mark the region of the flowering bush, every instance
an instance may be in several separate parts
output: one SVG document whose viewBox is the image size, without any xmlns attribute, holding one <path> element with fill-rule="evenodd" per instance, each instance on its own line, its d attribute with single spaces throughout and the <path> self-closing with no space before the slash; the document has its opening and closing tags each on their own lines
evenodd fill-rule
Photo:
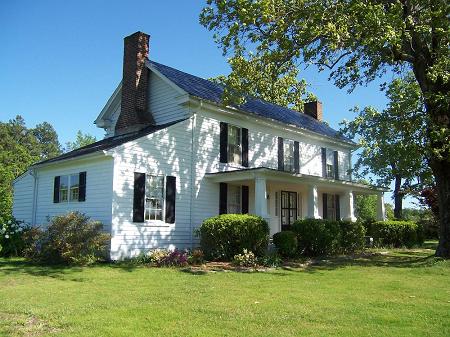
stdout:
<svg viewBox="0 0 450 337">
<path fill-rule="evenodd" d="M 148 255 L 150 262 L 155 264 L 157 265 L 161 265 L 162 261 L 167 257 L 169 253 L 167 250 L 163 249 L 157 249 L 150 251 Z"/>
<path fill-rule="evenodd" d="M 232 261 L 233 264 L 237 266 L 244 267 L 254 267 L 257 265 L 257 261 L 256 257 L 254 253 L 245 249 L 244 248 L 243 253 L 244 254 L 239 254 L 235 255 Z"/>
<path fill-rule="evenodd" d="M 45 231 L 36 231 L 31 234 L 31 243 L 26 255 L 29 258 L 40 262 L 58 264 L 88 264 L 107 259 L 107 255 L 110 239 L 110 235 L 104 232 L 102 223 L 92 220 L 84 214 L 77 212 L 69 212 L 67 214 L 53 217 L 48 227 Z"/>
<path fill-rule="evenodd" d="M 23 222 L 19 221 L 14 218 L 11 218 L 0 225 L 0 256 L 17 256 L 22 255 L 24 249 L 26 245 L 24 239 L 24 233 L 28 231 L 31 227 Z"/>
<path fill-rule="evenodd" d="M 188 255 L 186 251 L 181 251 L 176 249 L 173 251 L 169 252 L 169 253 L 166 257 L 161 260 L 160 265 L 161 266 L 184 266 L 188 264 Z"/>
</svg>

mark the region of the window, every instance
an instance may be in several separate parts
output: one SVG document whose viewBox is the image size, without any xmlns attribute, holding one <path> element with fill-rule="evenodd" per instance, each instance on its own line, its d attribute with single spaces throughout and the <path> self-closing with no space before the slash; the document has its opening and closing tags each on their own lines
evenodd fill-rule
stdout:
<svg viewBox="0 0 450 337">
<path fill-rule="evenodd" d="M 284 170 L 287 171 L 292 172 L 295 170 L 294 161 L 294 140 L 284 139 L 283 143 L 284 161 Z"/>
<path fill-rule="evenodd" d="M 327 194 L 327 219 L 332 220 L 336 220 L 336 210 L 335 195 L 333 194 Z"/>
<path fill-rule="evenodd" d="M 81 200 L 79 200 L 80 192 L 80 174 L 73 174 L 71 175 L 67 175 L 59 176 L 59 185 L 54 187 L 58 188 L 57 189 L 57 202 L 77 202 Z"/>
<path fill-rule="evenodd" d="M 67 202 L 68 200 L 69 179 L 69 178 L 70 177 L 66 175 L 64 176 L 60 176 L 59 193 L 59 202 Z"/>
<path fill-rule="evenodd" d="M 163 220 L 164 193 L 164 176 L 146 175 L 145 194 L 145 205 L 144 220 Z"/>
<path fill-rule="evenodd" d="M 240 214 L 241 212 L 241 188 L 240 186 L 228 185 L 227 206 L 227 213 L 232 214 Z"/>
<path fill-rule="evenodd" d="M 70 175 L 70 188 L 69 199 L 71 202 L 80 200 L 79 199 L 79 174 L 72 174 L 74 175 Z"/>
<path fill-rule="evenodd" d="M 330 164 L 327 163 L 326 166 L 326 172 L 327 178 L 334 178 L 334 165 Z"/>
<path fill-rule="evenodd" d="M 228 125 L 228 143 L 227 141 L 228 147 L 227 151 L 228 159 L 228 163 L 232 163 L 241 165 L 241 157 L 242 153 L 241 140 L 241 129 L 238 127 L 232 125 Z"/>
</svg>

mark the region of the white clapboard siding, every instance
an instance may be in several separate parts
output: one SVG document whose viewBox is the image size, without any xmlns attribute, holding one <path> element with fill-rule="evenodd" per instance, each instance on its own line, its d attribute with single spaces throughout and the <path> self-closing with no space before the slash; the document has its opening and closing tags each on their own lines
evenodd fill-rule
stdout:
<svg viewBox="0 0 450 337">
<path fill-rule="evenodd" d="M 149 99 L 148 103 L 150 112 L 156 125 L 160 125 L 173 122 L 174 121 L 186 118 L 189 116 L 189 107 L 179 104 L 180 92 L 168 84 L 166 80 L 164 80 L 158 75 L 150 71 L 149 93 L 148 95 Z"/>
<path fill-rule="evenodd" d="M 32 223 L 33 196 L 34 186 L 34 179 L 30 172 L 26 172 L 21 176 L 17 178 L 13 184 L 13 207 L 12 211 L 15 218 L 28 224 Z"/>
<path fill-rule="evenodd" d="M 115 159 L 114 179 L 112 209 L 113 225 L 112 229 L 111 258 L 116 259 L 133 256 L 141 252 L 156 248 L 187 248 L 191 246 L 192 231 L 190 218 L 191 194 L 190 185 L 191 173 L 191 118 L 164 129 L 119 146 L 111 151 Z M 133 208 L 134 172 L 166 176 L 175 176 L 177 189 L 175 214 L 176 219 L 174 224 L 168 224 L 162 221 L 139 223 L 133 223 Z"/>
<path fill-rule="evenodd" d="M 97 159 L 83 160 L 81 156 L 80 159 L 67 162 L 56 163 L 50 166 L 41 168 L 37 172 L 38 181 L 37 190 L 36 224 L 44 227 L 52 216 L 65 214 L 70 211 L 78 211 L 90 216 L 93 220 L 97 220 L 102 222 L 106 231 L 110 231 L 111 219 L 112 187 L 113 171 L 113 160 L 109 157 L 101 157 Z M 54 203 L 53 199 L 54 177 L 64 175 L 75 174 L 86 171 L 86 201 L 82 202 L 66 202 Z"/>
</svg>

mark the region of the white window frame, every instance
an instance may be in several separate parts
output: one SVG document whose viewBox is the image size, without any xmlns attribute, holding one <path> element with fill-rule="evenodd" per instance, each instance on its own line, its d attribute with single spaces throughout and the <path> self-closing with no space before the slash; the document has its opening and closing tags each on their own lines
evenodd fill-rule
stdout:
<svg viewBox="0 0 450 337">
<path fill-rule="evenodd" d="M 334 151 L 330 149 L 326 149 L 326 178 L 335 178 L 334 155 Z"/>
<path fill-rule="evenodd" d="M 228 124 L 227 137 L 227 161 L 229 164 L 242 165 L 242 129 L 241 127 L 230 124 Z M 231 140 L 230 134 L 230 130 L 234 128 L 235 130 L 236 128 L 239 133 L 239 144 L 236 145 L 234 144 L 231 145 L 230 138 Z M 236 153 L 231 151 L 231 146 L 236 146 L 239 151 L 238 159 L 235 157 Z"/>
<path fill-rule="evenodd" d="M 80 188 L 79 173 L 70 173 L 72 174 L 59 175 L 60 179 L 58 188 L 59 192 L 58 197 L 58 203 L 78 203 L 79 201 L 79 194 Z M 72 199 L 71 197 L 72 183 L 72 178 L 73 176 L 77 176 L 78 182 L 78 196 L 76 199 Z M 67 178 L 67 198 L 66 200 L 62 200 L 61 193 L 62 191 L 61 186 L 61 182 L 66 176 Z"/>
<path fill-rule="evenodd" d="M 294 140 L 288 139 L 284 139 L 283 142 L 283 163 L 284 171 L 290 172 L 294 172 L 295 170 L 294 158 L 295 158 L 295 144 Z M 289 148 L 290 156 L 287 156 L 287 151 L 285 150 Z"/>
<path fill-rule="evenodd" d="M 144 222 L 148 224 L 156 224 L 165 223 L 165 219 L 166 197 L 166 177 L 165 175 L 157 174 L 145 174 L 145 178 L 144 199 Z M 154 177 L 161 178 L 162 184 L 162 191 L 161 214 L 161 219 L 146 219 L 147 211 L 147 209 L 150 215 L 152 209 L 155 209 L 148 206 L 149 201 L 147 197 L 148 187 L 148 180 L 150 177 Z M 157 211 L 160 208 L 156 208 Z"/>
</svg>

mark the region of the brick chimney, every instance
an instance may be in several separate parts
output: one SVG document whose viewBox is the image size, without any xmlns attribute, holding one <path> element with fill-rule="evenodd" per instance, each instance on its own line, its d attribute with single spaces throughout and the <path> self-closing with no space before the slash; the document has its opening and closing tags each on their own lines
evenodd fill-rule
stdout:
<svg viewBox="0 0 450 337">
<path fill-rule="evenodd" d="M 149 35 L 139 31 L 124 38 L 123 76 L 122 80 L 121 99 L 121 111 L 115 127 L 116 134 L 120 134 L 133 131 L 139 130 L 153 123 L 151 115 L 147 110 L 148 94 L 149 71 L 145 64 L 148 57 L 149 47 Z"/>
<path fill-rule="evenodd" d="M 304 113 L 312 117 L 321 122 L 322 122 L 323 118 L 322 103 L 318 101 L 312 101 L 314 102 L 310 102 L 304 103 Z"/>
</svg>

